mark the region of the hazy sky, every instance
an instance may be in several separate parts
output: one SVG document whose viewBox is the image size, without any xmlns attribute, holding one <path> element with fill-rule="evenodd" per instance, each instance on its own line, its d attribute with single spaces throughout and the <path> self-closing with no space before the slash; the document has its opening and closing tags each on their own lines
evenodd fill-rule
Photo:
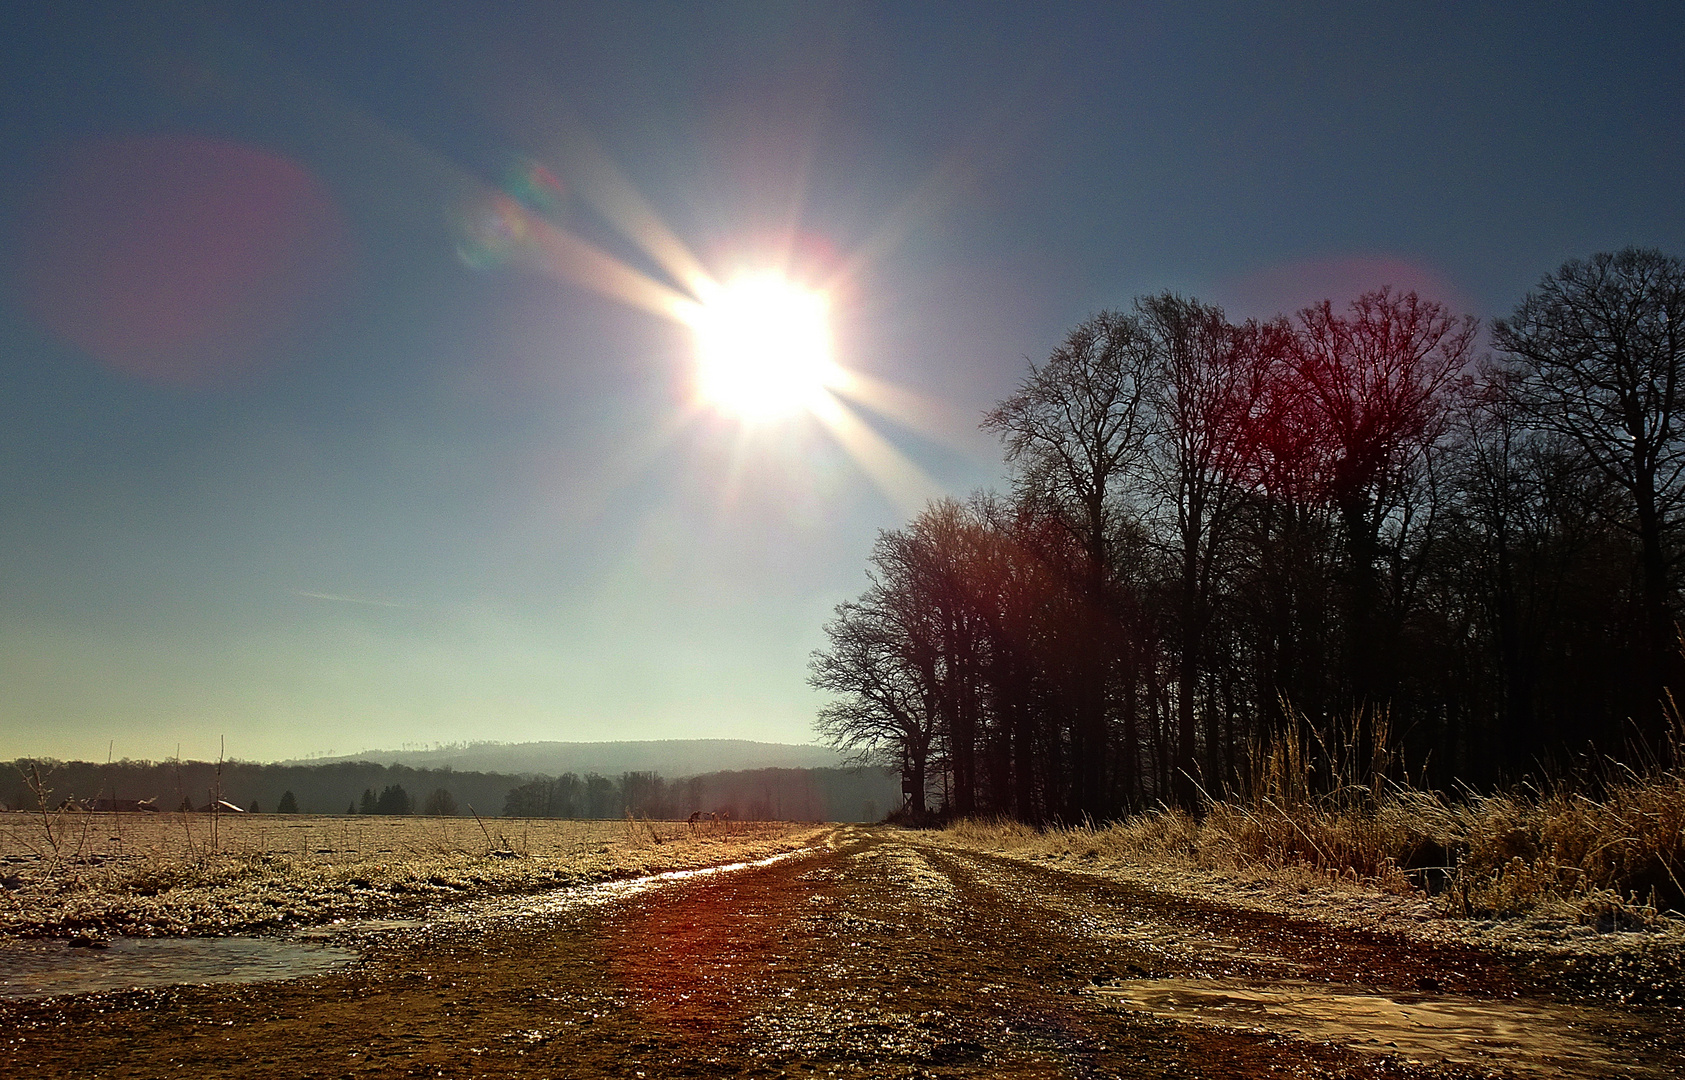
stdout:
<svg viewBox="0 0 1685 1080">
<path fill-rule="evenodd" d="M 1430 293 L 1484 319 L 1503 314 L 1562 260 L 1636 243 L 1685 255 L 1685 6 L 1631 4 L 357 4 L 6 5 L 0 25 L 0 756 L 208 756 L 264 759 L 437 741 L 726 737 L 805 742 L 818 698 L 805 686 L 806 660 L 833 605 L 861 590 L 870 542 L 933 490 L 963 494 L 1001 481 L 1000 455 L 975 422 L 1078 319 L 1169 288 L 1263 315 L 1386 283 Z M 716 279 L 768 267 L 829 287 L 836 360 L 875 381 L 829 427 L 812 415 L 753 425 L 695 402 L 693 330 L 652 309 L 683 289 L 686 254 Z"/>
</svg>

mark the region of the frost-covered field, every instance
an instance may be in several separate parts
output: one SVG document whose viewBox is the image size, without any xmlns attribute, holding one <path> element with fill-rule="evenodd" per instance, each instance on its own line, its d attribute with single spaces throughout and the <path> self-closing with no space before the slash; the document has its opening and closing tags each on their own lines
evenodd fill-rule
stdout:
<svg viewBox="0 0 1685 1080">
<path fill-rule="evenodd" d="M 434 817 L 68 813 L 47 815 L 13 812 L 0 814 L 0 935 L 128 934 L 159 935 L 252 932 L 319 923 L 341 918 L 399 914 L 474 895 L 526 892 L 619 877 L 759 858 L 800 847 L 827 830 L 817 825 L 776 822 L 722 822 L 693 827 L 677 822 Z"/>
</svg>

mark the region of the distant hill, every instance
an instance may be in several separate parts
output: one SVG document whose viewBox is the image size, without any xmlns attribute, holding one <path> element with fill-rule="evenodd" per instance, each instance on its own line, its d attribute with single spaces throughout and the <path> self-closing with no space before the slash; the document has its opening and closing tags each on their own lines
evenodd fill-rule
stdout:
<svg viewBox="0 0 1685 1080">
<path fill-rule="evenodd" d="M 421 769 L 450 769 L 456 771 L 555 776 L 570 772 L 581 776 L 593 772 L 612 777 L 630 771 L 655 772 L 675 779 L 707 773 L 774 768 L 835 768 L 843 763 L 842 755 L 827 747 L 722 739 L 609 742 L 576 742 L 478 743 L 424 750 L 367 751 L 356 754 L 277 763 L 284 765 L 312 765 L 363 761 Z"/>
</svg>

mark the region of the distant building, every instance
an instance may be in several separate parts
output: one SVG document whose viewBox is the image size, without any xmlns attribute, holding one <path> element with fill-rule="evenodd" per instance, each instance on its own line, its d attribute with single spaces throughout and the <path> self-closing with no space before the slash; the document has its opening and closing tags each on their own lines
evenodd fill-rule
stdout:
<svg viewBox="0 0 1685 1080">
<path fill-rule="evenodd" d="M 97 812 L 157 812 L 156 798 L 142 800 L 101 798 L 93 802 L 92 809 Z"/>
</svg>

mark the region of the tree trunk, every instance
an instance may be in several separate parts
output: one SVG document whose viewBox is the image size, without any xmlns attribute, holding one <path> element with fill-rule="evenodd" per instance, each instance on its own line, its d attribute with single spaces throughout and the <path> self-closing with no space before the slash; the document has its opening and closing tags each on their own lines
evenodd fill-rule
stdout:
<svg viewBox="0 0 1685 1080">
<path fill-rule="evenodd" d="M 1196 757 L 1196 718 L 1195 701 L 1198 685 L 1197 654 L 1198 650 L 1197 601 L 1195 594 L 1194 555 L 1189 548 L 1184 555 L 1181 613 L 1182 622 L 1177 679 L 1177 744 L 1175 781 L 1178 804 L 1190 808 L 1196 805 L 1195 774 L 1197 770 Z"/>
<path fill-rule="evenodd" d="M 1502 737 L 1504 745 L 1498 758 L 1513 761 L 1527 761 L 1538 747 L 1538 737 L 1533 720 L 1533 691 L 1529 668 L 1525 661 L 1507 523 L 1499 522 L 1494 530 L 1496 555 L 1497 618 L 1501 670 L 1502 718 Z"/>
<path fill-rule="evenodd" d="M 1636 506 L 1641 545 L 1642 597 L 1646 642 L 1645 696 L 1639 703 L 1640 715 L 1633 717 L 1638 729 L 1653 751 L 1660 751 L 1659 740 L 1664 730 L 1665 703 L 1676 653 L 1675 632 L 1668 608 L 1668 586 L 1666 561 L 1662 546 L 1661 529 L 1653 476 L 1640 474 L 1636 492 Z"/>
<path fill-rule="evenodd" d="M 927 778 L 927 749 L 922 746 L 909 747 L 909 754 L 903 770 L 904 781 L 910 782 L 911 790 L 908 805 L 915 821 L 922 820 L 928 813 L 925 798 Z"/>
</svg>

